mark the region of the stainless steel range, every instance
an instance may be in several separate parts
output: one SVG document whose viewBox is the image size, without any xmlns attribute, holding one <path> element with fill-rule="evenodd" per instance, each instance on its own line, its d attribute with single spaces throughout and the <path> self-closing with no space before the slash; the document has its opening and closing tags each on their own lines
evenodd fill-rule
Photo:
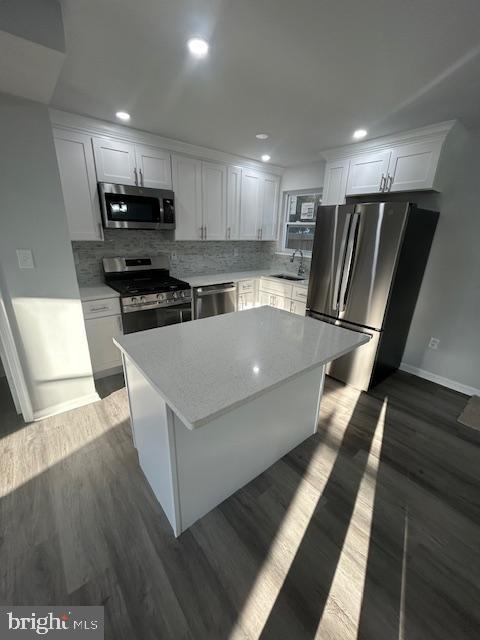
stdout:
<svg viewBox="0 0 480 640">
<path fill-rule="evenodd" d="M 169 273 L 169 261 L 168 256 L 125 258 L 103 258 L 103 264 L 105 283 L 120 293 L 120 299 L 124 333 L 129 333 L 188 321 L 192 319 L 192 301 L 190 284 L 172 277 Z"/>
</svg>

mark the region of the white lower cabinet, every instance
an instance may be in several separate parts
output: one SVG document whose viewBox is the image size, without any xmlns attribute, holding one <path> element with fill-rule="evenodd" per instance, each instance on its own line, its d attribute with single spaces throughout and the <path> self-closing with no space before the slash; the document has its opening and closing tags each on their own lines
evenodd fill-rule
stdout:
<svg viewBox="0 0 480 640">
<path fill-rule="evenodd" d="M 123 335 L 123 331 L 118 299 L 99 300 L 83 303 L 86 330 L 93 372 L 96 377 L 101 377 L 122 366 L 120 351 L 113 343 L 113 339 Z"/>
<path fill-rule="evenodd" d="M 272 306 L 276 308 L 283 309 L 292 313 L 304 316 L 306 312 L 306 303 L 307 291 L 306 287 L 301 287 L 297 285 L 286 284 L 267 278 L 261 278 L 259 288 L 259 304 Z"/>
<path fill-rule="evenodd" d="M 291 300 L 290 311 L 292 313 L 299 315 L 305 316 L 306 312 L 306 303 L 297 301 L 295 300 Z"/>
</svg>

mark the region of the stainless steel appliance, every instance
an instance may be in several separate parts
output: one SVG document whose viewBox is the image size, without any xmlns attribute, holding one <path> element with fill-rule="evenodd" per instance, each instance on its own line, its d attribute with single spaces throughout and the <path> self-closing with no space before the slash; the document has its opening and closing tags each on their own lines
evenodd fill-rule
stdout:
<svg viewBox="0 0 480 640">
<path fill-rule="evenodd" d="M 333 206 L 322 206 L 318 208 L 307 303 L 307 311 L 312 317 L 337 324 L 347 328 L 368 333 L 371 337 L 370 342 L 348 355 L 338 359 L 328 365 L 327 374 L 359 389 L 368 390 L 399 367 L 438 219 L 438 212 L 420 209 L 410 203 L 384 202 Z"/>
<path fill-rule="evenodd" d="M 170 276 L 168 269 L 169 263 L 168 256 L 158 256 L 156 257 L 122 258 L 109 258 L 103 259 L 104 274 L 106 283 L 121 294 L 120 300 L 124 334 L 188 321 L 192 319 L 191 308 L 192 298 L 189 284 Z"/>
<path fill-rule="evenodd" d="M 166 229 L 175 229 L 175 217 L 174 194 L 172 190 L 155 189 L 136 186 L 106 183 L 99 182 L 98 186 L 104 228 L 168 230 Z"/>
<path fill-rule="evenodd" d="M 203 318 L 236 311 L 236 285 L 232 282 L 202 287 L 197 287 L 193 289 L 193 297 L 194 319 Z"/>
</svg>

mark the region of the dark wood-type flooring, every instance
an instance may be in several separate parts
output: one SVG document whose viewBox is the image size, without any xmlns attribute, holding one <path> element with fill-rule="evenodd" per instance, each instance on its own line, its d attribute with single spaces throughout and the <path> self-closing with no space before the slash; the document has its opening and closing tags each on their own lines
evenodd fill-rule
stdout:
<svg viewBox="0 0 480 640">
<path fill-rule="evenodd" d="M 164 639 L 274 639 L 462 640 L 480 638 L 480 433 L 456 423 L 467 397 L 405 373 L 397 373 L 370 394 L 360 393 L 327 379 L 319 432 L 175 539 L 164 515 L 142 475 L 131 438 L 125 394 L 119 376 L 101 381 L 102 402 L 27 426 L 16 416 L 3 379 L 0 383 L 0 595 L 1 604 L 104 604 L 106 617 L 106 638 L 135 640 Z"/>
</svg>

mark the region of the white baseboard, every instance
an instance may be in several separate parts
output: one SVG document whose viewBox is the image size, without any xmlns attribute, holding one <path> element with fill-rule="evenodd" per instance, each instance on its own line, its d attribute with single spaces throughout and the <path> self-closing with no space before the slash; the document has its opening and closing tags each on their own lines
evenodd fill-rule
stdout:
<svg viewBox="0 0 480 640">
<path fill-rule="evenodd" d="M 401 370 L 428 380 L 449 388 L 469 396 L 476 395 L 480 395 L 480 389 L 475 388 L 441 376 L 433 373 L 410 365 L 402 361 L 399 368 Z"/>
<path fill-rule="evenodd" d="M 37 421 L 74 409 L 99 401 L 101 399 L 96 392 L 78 398 L 49 407 L 40 411 L 34 412 L 34 420 Z"/>
</svg>

